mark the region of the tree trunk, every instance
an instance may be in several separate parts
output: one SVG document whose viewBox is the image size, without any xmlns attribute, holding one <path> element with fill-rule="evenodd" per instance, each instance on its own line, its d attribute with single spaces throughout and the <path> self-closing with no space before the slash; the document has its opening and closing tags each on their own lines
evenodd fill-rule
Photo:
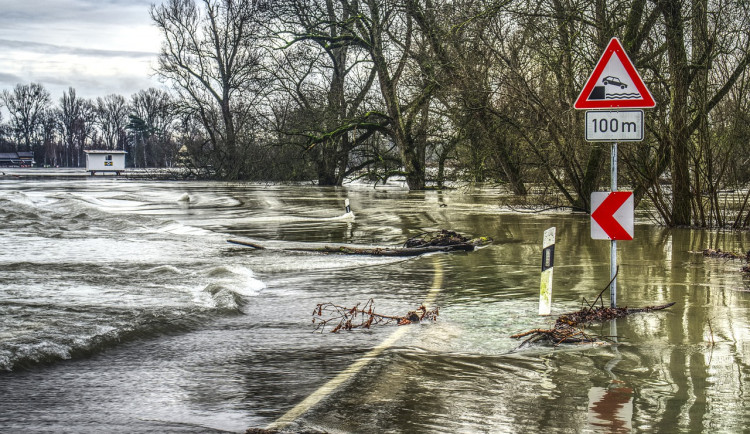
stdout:
<svg viewBox="0 0 750 434">
<path fill-rule="evenodd" d="M 690 85 L 690 74 L 684 36 L 684 25 L 680 0 L 661 0 L 658 4 L 665 21 L 667 50 L 671 81 L 670 107 L 669 111 L 670 115 L 666 139 L 672 151 L 672 158 L 671 171 L 673 191 L 673 196 L 671 218 L 673 226 L 687 226 L 691 224 L 691 181 L 689 164 L 690 158 L 690 135 L 688 129 L 688 97 Z"/>
</svg>

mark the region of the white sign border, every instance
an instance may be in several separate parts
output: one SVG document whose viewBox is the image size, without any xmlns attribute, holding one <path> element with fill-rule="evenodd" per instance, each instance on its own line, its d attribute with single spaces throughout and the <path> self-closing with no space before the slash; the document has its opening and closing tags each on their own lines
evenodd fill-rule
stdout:
<svg viewBox="0 0 750 434">
<path fill-rule="evenodd" d="M 634 239 L 635 229 L 634 202 L 634 193 L 630 192 L 630 196 L 612 216 L 629 235 Z M 607 233 L 591 215 L 590 218 L 590 229 L 591 239 L 598 240 L 612 240 Z M 612 192 L 591 192 L 591 214 L 593 214 Z"/>
<path fill-rule="evenodd" d="M 598 109 L 594 110 L 586 110 L 585 115 L 584 132 L 585 130 L 585 141 L 594 143 L 601 142 L 611 143 L 628 142 L 639 142 L 644 140 L 645 134 L 645 115 L 643 109 L 622 109 L 618 110 L 608 109 Z M 589 139 L 589 130 L 588 126 L 589 122 L 589 115 L 592 114 L 615 113 L 626 113 L 628 112 L 636 112 L 640 113 L 640 138 L 625 139 L 621 138 L 601 139 Z"/>
</svg>

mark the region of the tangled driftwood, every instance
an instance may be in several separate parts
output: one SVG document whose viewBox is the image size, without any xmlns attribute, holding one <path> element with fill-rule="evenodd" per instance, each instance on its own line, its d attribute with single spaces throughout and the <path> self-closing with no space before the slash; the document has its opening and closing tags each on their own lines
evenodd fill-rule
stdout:
<svg viewBox="0 0 750 434">
<path fill-rule="evenodd" d="M 723 251 L 720 249 L 714 249 L 708 248 L 698 252 L 690 252 L 693 253 L 701 253 L 705 257 L 720 259 L 745 261 L 746 263 L 750 263 L 750 250 L 746 253 L 742 254 L 731 252 Z M 741 267 L 741 271 L 744 273 L 750 273 L 750 265 L 747 264 Z"/>
<path fill-rule="evenodd" d="M 374 299 L 369 299 L 361 308 L 359 303 L 351 308 L 329 303 L 318 303 L 312 313 L 313 317 L 312 321 L 316 326 L 315 331 L 322 332 L 327 324 L 339 322 L 330 332 L 335 333 L 341 330 L 352 330 L 356 328 L 368 329 L 372 326 L 390 324 L 404 325 L 426 321 L 436 321 L 439 311 L 437 307 L 431 310 L 422 305 L 414 311 L 409 311 L 405 316 L 394 316 L 379 314 L 374 311 Z"/>
<path fill-rule="evenodd" d="M 403 245 L 404 248 L 416 248 L 439 247 L 463 245 L 482 246 L 490 243 L 492 239 L 488 237 L 482 237 L 471 239 L 453 231 L 442 229 L 434 232 L 428 232 L 409 238 Z"/>
<path fill-rule="evenodd" d="M 552 329 L 536 329 L 510 336 L 516 339 L 529 336 L 521 345 L 545 340 L 556 345 L 563 343 L 576 343 L 595 342 L 599 339 L 586 333 L 584 328 L 593 323 L 599 323 L 626 316 L 635 313 L 649 312 L 666 309 L 676 303 L 672 302 L 667 304 L 640 308 L 621 308 L 601 307 L 585 308 L 578 311 L 564 314 L 558 317 Z"/>
<path fill-rule="evenodd" d="M 722 251 L 721 249 L 713 249 L 707 248 L 702 251 L 703 256 L 720 259 L 740 260 L 749 261 L 750 259 L 750 250 L 746 253 L 742 254 L 731 252 Z"/>
<path fill-rule="evenodd" d="M 613 279 L 598 295 L 594 302 L 590 304 L 584 299 L 586 306 L 578 311 L 568 313 L 558 316 L 552 329 L 535 329 L 510 336 L 516 339 L 527 337 L 519 347 L 539 341 L 546 341 L 558 345 L 562 343 L 578 343 L 595 342 L 600 339 L 585 332 L 585 328 L 592 323 L 600 323 L 629 315 L 635 313 L 650 312 L 665 309 L 675 304 L 674 302 L 662 305 L 639 308 L 620 308 L 604 307 L 602 296 L 612 283 Z"/>
</svg>

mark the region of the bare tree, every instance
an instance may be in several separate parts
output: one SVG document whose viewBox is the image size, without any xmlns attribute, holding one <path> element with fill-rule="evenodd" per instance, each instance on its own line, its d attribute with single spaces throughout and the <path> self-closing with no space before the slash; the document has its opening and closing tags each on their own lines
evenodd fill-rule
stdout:
<svg viewBox="0 0 750 434">
<path fill-rule="evenodd" d="M 698 131 L 698 140 L 702 140 L 699 128 L 708 129 L 707 116 L 726 95 L 744 73 L 750 63 L 750 41 L 725 33 L 708 33 L 709 26 L 718 32 L 722 24 L 728 22 L 727 14 L 746 16 L 748 5 L 741 3 L 731 6 L 714 5 L 702 0 L 696 0 L 691 10 L 685 10 L 684 2 L 676 0 L 657 0 L 655 2 L 663 20 L 670 94 L 668 105 L 670 111 L 668 127 L 662 136 L 663 147 L 671 156 L 670 170 L 673 183 L 672 203 L 670 213 L 664 216 L 667 223 L 676 226 L 693 224 L 693 216 L 698 209 L 696 199 L 703 193 L 695 190 L 695 178 L 699 173 L 692 169 L 691 159 L 695 158 L 692 136 Z M 714 60 L 728 51 L 735 55 L 723 57 L 732 65 L 731 74 L 709 84 L 709 77 L 715 80 L 721 77 L 711 73 L 711 69 L 720 63 Z M 688 40 L 689 31 L 697 36 L 692 42 Z M 714 22 L 708 23 L 710 17 Z M 691 88 L 695 89 L 691 96 Z"/>
<path fill-rule="evenodd" d="M 366 102 L 375 77 L 375 69 L 366 70 L 366 52 L 352 41 L 353 36 L 349 27 L 353 11 L 347 1 L 337 0 L 319 0 L 313 1 L 289 0 L 277 3 L 275 8 L 279 29 L 274 32 L 282 38 L 283 53 L 276 56 L 278 67 L 275 74 L 282 98 L 293 103 L 293 107 L 286 108 L 283 113 L 294 112 L 296 119 L 281 116 L 287 140 L 302 139 L 297 141 L 314 163 L 319 185 L 341 185 L 345 177 L 362 165 L 349 166 L 351 152 L 370 137 L 375 130 L 382 129 L 386 119 L 377 112 L 367 111 Z"/>
<path fill-rule="evenodd" d="M 31 83 L 27 85 L 17 84 L 12 91 L 4 90 L 0 96 L 10 115 L 10 123 L 12 131 L 23 145 L 19 150 L 30 151 L 34 151 L 41 155 L 41 145 L 37 139 L 42 120 L 43 111 L 48 108 L 51 102 L 50 94 L 40 83 Z"/>
<path fill-rule="evenodd" d="M 63 165 L 70 167 L 80 167 L 84 161 L 83 152 L 85 149 L 88 139 L 93 135 L 96 119 L 96 115 L 93 103 L 89 100 L 78 97 L 74 88 L 70 87 L 66 93 L 60 98 L 56 114 L 57 116 L 63 149 L 62 155 Z"/>
<path fill-rule="evenodd" d="M 430 61 L 427 56 L 414 56 L 426 47 L 425 40 L 415 41 L 416 35 L 412 17 L 408 14 L 403 1 L 369 0 L 362 1 L 340 0 L 341 5 L 346 14 L 337 17 L 335 24 L 336 31 L 317 31 L 314 35 L 315 40 L 333 47 L 347 47 L 364 51 L 375 75 L 379 89 L 378 98 L 383 110 L 372 110 L 368 112 L 370 117 L 382 118 L 379 129 L 387 134 L 398 150 L 404 176 L 410 189 L 423 189 L 425 185 L 425 139 L 423 117 L 428 111 L 424 110 L 431 100 L 435 86 L 434 81 L 426 78 L 423 61 Z"/>
<path fill-rule="evenodd" d="M 149 167 L 150 155 L 152 164 L 157 164 L 156 158 L 161 157 L 161 164 L 166 165 L 167 161 L 173 158 L 169 149 L 171 142 L 171 126 L 175 119 L 175 107 L 171 96 L 165 91 L 154 88 L 149 88 L 132 95 L 130 105 L 131 110 L 127 127 L 132 132 L 134 141 L 134 150 L 133 161 L 137 163 L 140 158 L 140 166 Z M 138 147 L 140 147 L 140 155 L 138 155 Z"/>
<path fill-rule="evenodd" d="M 441 96 L 450 112 L 455 124 L 463 126 L 464 161 L 473 181 L 485 181 L 492 159 L 497 163 L 512 192 L 521 195 L 527 194 L 520 172 L 520 162 L 514 155 L 512 141 L 508 134 L 508 123 L 502 109 L 510 103 L 502 94 L 504 73 L 498 74 L 498 64 L 491 54 L 502 42 L 505 32 L 505 16 L 501 13 L 507 6 L 507 1 L 490 3 L 473 0 L 466 0 L 451 3 L 431 0 L 408 0 L 406 9 L 412 15 L 432 47 L 434 68 Z"/>
<path fill-rule="evenodd" d="M 107 149 L 120 149 L 125 150 L 125 128 L 128 119 L 127 116 L 130 109 L 124 97 L 116 94 L 111 94 L 104 97 L 97 98 L 96 109 L 99 127 L 104 139 Z"/>
<path fill-rule="evenodd" d="M 164 36 L 157 73 L 172 83 L 178 94 L 186 103 L 186 108 L 192 109 L 203 126 L 221 176 L 234 179 L 248 175 L 245 171 L 246 148 L 250 146 L 252 137 L 246 131 L 252 127 L 255 97 L 259 94 L 261 67 L 257 41 L 260 7 L 259 2 L 254 0 L 204 0 L 199 4 L 192 0 L 168 0 L 159 5 L 153 5 L 150 11 L 151 17 Z"/>
<path fill-rule="evenodd" d="M 656 14 L 655 30 L 643 46 L 650 45 L 650 52 L 643 54 L 652 75 L 651 88 L 657 100 L 657 107 L 651 114 L 650 129 L 654 140 L 648 146 L 626 151 L 623 157 L 634 176 L 633 183 L 637 201 L 642 196 L 647 196 L 663 222 L 669 226 L 726 224 L 724 216 L 718 214 L 718 188 L 725 182 L 728 164 L 726 158 L 745 144 L 725 145 L 724 151 L 710 143 L 723 123 L 729 121 L 711 114 L 738 85 L 743 86 L 750 60 L 750 41 L 747 36 L 750 6 L 743 2 L 733 2 L 722 4 L 700 0 L 689 2 L 673 0 L 653 0 L 648 3 Z M 672 181 L 664 186 L 664 180 Z"/>
<path fill-rule="evenodd" d="M 417 35 L 412 15 L 408 13 L 404 3 L 379 0 L 366 0 L 361 3 L 357 2 L 348 2 L 349 7 L 358 12 L 353 14 L 350 26 L 353 40 L 367 51 L 377 76 L 382 101 L 389 121 L 387 131 L 398 149 L 408 187 L 413 190 L 424 189 L 426 184 L 425 170 L 426 146 L 427 141 L 424 132 L 425 116 L 429 113 L 426 109 L 434 95 L 437 84 L 432 78 L 430 70 L 430 57 L 426 51 L 428 43 Z"/>
<path fill-rule="evenodd" d="M 60 143 L 58 133 L 56 111 L 52 108 L 48 108 L 43 111 L 41 118 L 40 133 L 42 153 L 41 162 L 44 167 L 49 165 L 56 166 L 59 164 L 59 157 Z"/>
</svg>

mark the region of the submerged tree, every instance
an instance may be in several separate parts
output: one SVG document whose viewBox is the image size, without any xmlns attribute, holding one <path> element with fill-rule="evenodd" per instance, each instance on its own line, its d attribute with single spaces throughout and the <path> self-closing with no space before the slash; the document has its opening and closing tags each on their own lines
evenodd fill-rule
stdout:
<svg viewBox="0 0 750 434">
<path fill-rule="evenodd" d="M 204 147 L 211 155 L 211 161 L 218 175 L 228 179 L 248 177 L 248 152 L 254 141 L 252 134 L 256 98 L 262 86 L 260 79 L 262 71 L 257 41 L 261 9 L 259 0 L 204 0 L 199 4 L 192 0 L 168 0 L 162 4 L 151 6 L 151 16 L 164 37 L 157 73 L 173 84 L 174 88 L 185 103 L 183 110 L 191 111 L 204 128 L 208 147 Z"/>
<path fill-rule="evenodd" d="M 321 0 L 315 1 L 287 0 L 276 4 L 274 9 L 277 19 L 271 32 L 280 38 L 281 50 L 277 50 L 275 75 L 277 87 L 282 99 L 290 104 L 277 104 L 277 125 L 289 141 L 301 146 L 314 165 L 319 185 L 341 185 L 345 177 L 371 161 L 350 165 L 352 151 L 369 139 L 375 131 L 382 130 L 388 120 L 368 103 L 368 95 L 372 88 L 376 71 L 370 68 L 365 50 L 355 42 L 350 24 L 357 7 L 346 0 Z"/>
<path fill-rule="evenodd" d="M 675 226 L 690 225 L 694 220 L 706 222 L 701 216 L 700 196 L 705 192 L 700 190 L 701 167 L 713 167 L 710 154 L 703 152 L 709 132 L 709 114 L 726 96 L 744 74 L 750 64 L 750 41 L 747 37 L 747 24 L 737 17 L 747 17 L 749 6 L 743 2 L 718 6 L 705 0 L 695 0 L 689 9 L 684 2 L 676 0 L 659 0 L 655 2 L 662 19 L 666 52 L 665 67 L 667 75 L 666 86 L 669 90 L 669 99 L 665 103 L 669 111 L 665 130 L 658 135 L 661 148 L 670 158 L 668 167 L 663 163 L 657 167 L 657 173 L 661 174 L 669 168 L 672 181 L 672 196 L 666 212 L 661 215 L 667 224 Z M 708 176 L 721 176 L 715 172 Z"/>
<path fill-rule="evenodd" d="M 463 164 L 474 181 L 485 181 L 493 165 L 499 167 L 499 177 L 505 180 L 514 194 L 523 195 L 527 193 L 522 177 L 518 155 L 514 151 L 513 137 L 508 130 L 511 125 L 504 111 L 511 101 L 503 95 L 505 71 L 503 62 L 498 63 L 493 54 L 505 37 L 507 24 L 504 13 L 508 2 L 493 3 L 471 0 L 450 3 L 428 0 L 421 1 L 409 0 L 407 9 L 431 47 L 434 78 L 438 85 L 436 92 L 456 126 L 461 126 L 463 143 Z"/>
</svg>

